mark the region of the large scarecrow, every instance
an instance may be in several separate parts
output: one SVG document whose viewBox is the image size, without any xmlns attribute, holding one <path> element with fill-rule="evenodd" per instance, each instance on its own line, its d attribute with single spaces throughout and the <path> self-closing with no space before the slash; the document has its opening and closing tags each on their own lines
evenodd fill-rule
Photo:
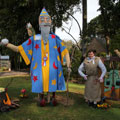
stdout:
<svg viewBox="0 0 120 120">
<path fill-rule="evenodd" d="M 60 90 L 61 91 L 65 91 L 66 87 L 65 86 L 65 82 L 62 68 L 63 58 L 66 57 L 67 67 L 68 67 L 68 71 L 70 71 L 70 60 L 68 51 L 65 46 L 63 42 L 58 36 L 54 34 L 50 34 L 51 20 L 51 18 L 45 9 L 46 8 L 43 8 L 41 14 L 40 12 L 39 21 L 39 28 L 41 32 L 41 34 L 39 34 L 32 36 L 20 46 L 15 46 L 9 43 L 7 39 L 4 39 L 0 42 L 3 44 L 14 51 L 19 52 L 23 58 L 26 64 L 27 65 L 31 64 L 30 68 L 31 74 L 32 88 L 32 92 L 37 93 L 42 93 L 40 102 L 42 102 L 44 103 L 45 101 L 43 96 L 44 92 L 53 92 L 53 97 L 55 100 L 55 92 Z"/>
</svg>

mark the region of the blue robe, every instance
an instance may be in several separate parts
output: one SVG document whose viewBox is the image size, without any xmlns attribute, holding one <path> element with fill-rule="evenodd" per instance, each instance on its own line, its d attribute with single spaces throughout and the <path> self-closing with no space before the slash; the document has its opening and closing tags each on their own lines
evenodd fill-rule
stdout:
<svg viewBox="0 0 120 120">
<path fill-rule="evenodd" d="M 65 82 L 63 74 L 62 65 L 64 56 L 68 53 L 68 51 L 64 45 L 63 41 L 61 41 L 59 37 L 53 34 L 49 34 L 48 42 L 47 43 L 46 47 L 44 47 L 44 44 L 40 34 L 38 34 L 31 37 L 21 45 L 18 47 L 21 55 L 27 65 L 31 64 L 30 70 L 31 72 L 32 90 L 32 92 L 38 93 L 47 92 L 56 92 L 57 90 L 64 91 L 65 91 L 66 87 L 65 86 Z"/>
</svg>

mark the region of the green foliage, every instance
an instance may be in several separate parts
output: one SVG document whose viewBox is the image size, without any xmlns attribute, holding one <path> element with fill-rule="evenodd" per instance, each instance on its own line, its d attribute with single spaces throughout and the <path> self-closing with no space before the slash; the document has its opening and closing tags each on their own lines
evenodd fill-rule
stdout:
<svg viewBox="0 0 120 120">
<path fill-rule="evenodd" d="M 101 11 L 101 16 L 102 14 L 101 19 L 101 24 L 103 25 L 104 29 L 105 35 L 110 35 L 115 34 L 120 27 L 119 19 L 120 15 L 119 8 L 120 10 L 120 2 L 117 0 L 99 0 L 99 4 L 100 6 L 99 10 Z"/>
<path fill-rule="evenodd" d="M 98 35 L 109 35 L 110 37 L 116 34 L 117 34 L 117 33 L 120 28 L 120 24 L 119 20 L 120 14 L 119 10 L 120 8 L 120 2 L 117 0 L 99 0 L 99 4 L 100 6 L 99 10 L 101 13 L 102 14 L 98 16 L 92 20 L 90 22 L 88 25 L 88 35 L 91 36 L 89 35 L 94 35 L 95 37 L 96 33 Z"/>
<path fill-rule="evenodd" d="M 70 40 L 68 41 L 64 41 L 64 43 L 67 49 L 70 50 L 73 44 L 74 43 Z"/>
<path fill-rule="evenodd" d="M 120 50 L 120 28 L 114 36 L 113 35 L 111 40 L 110 43 L 110 49 L 112 54 L 115 55 L 114 50 L 116 49 Z"/>
<path fill-rule="evenodd" d="M 101 15 L 100 15 L 96 17 L 89 22 L 91 23 L 88 23 L 87 35 L 90 37 L 95 37 L 97 35 L 103 35 L 104 33 L 104 29 L 102 24 L 101 23 Z"/>
<path fill-rule="evenodd" d="M 106 38 L 105 37 L 105 36 L 109 36 L 110 38 L 110 53 L 111 51 L 112 55 L 115 55 L 114 50 L 115 49 L 119 49 L 120 43 L 120 21 L 119 23 L 120 14 L 119 10 L 120 8 L 120 4 L 119 0 L 99 0 L 99 4 L 100 6 L 99 10 L 101 13 L 102 14 L 98 16 L 92 20 L 90 22 L 88 25 L 88 35 L 90 38 L 92 34 L 93 36 L 93 37 L 97 35 L 98 36 Z"/>
<path fill-rule="evenodd" d="M 78 70 L 79 66 L 80 66 L 82 54 L 81 51 L 77 48 L 76 47 L 75 52 L 72 58 L 72 64 L 71 62 L 72 67 L 72 71 L 71 76 L 72 78 L 76 78 L 79 77 Z M 70 55 L 72 52 L 73 48 L 70 49 Z"/>
<path fill-rule="evenodd" d="M 107 54 L 104 52 L 99 53 L 97 56 L 104 57 L 106 57 Z"/>
<path fill-rule="evenodd" d="M 69 51 L 71 62 L 71 69 L 72 71 L 70 75 L 70 79 L 80 77 L 78 73 L 78 69 L 80 65 L 81 61 L 82 54 L 80 50 L 79 51 L 79 47 L 78 49 L 77 46 L 76 46 L 73 44 L 72 44 L 70 48 L 68 47 L 70 46 L 66 47 L 69 48 Z M 65 64 L 63 67 L 63 72 L 66 79 L 67 79 L 68 73 L 66 66 Z M 71 44 L 70 40 L 67 44 L 67 42 L 64 43 L 67 45 Z M 74 52 L 74 54 L 72 53 L 74 48 L 74 45 L 76 47 Z M 73 56 L 71 55 L 73 54 Z"/>
</svg>

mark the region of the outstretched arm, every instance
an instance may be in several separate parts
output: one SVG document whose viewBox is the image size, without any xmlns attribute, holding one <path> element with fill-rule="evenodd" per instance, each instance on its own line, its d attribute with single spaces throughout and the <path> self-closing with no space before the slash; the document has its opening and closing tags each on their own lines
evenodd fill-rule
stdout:
<svg viewBox="0 0 120 120">
<path fill-rule="evenodd" d="M 8 42 L 10 41 L 7 39 L 2 39 L 1 42 L 1 44 L 14 51 L 15 52 L 19 52 L 18 48 L 19 47 L 12 44 Z"/>
<path fill-rule="evenodd" d="M 67 67 L 70 68 L 71 67 L 70 62 L 70 57 L 68 52 L 65 56 L 67 64 Z"/>
<path fill-rule="evenodd" d="M 71 72 L 71 63 L 69 54 L 68 52 L 65 56 L 67 65 L 67 68 L 68 72 Z"/>
<path fill-rule="evenodd" d="M 8 48 L 14 51 L 15 52 L 19 52 L 18 47 L 19 46 L 16 46 L 10 43 L 9 43 L 5 46 Z"/>
<path fill-rule="evenodd" d="M 15 52 L 19 52 L 18 46 L 12 45 L 14 44 L 9 43 L 9 40 L 7 39 L 2 39 L 1 44 L 14 51 Z M 35 35 L 35 31 L 31 24 L 29 22 L 26 27 L 27 27 L 27 31 L 29 36 L 31 36 Z"/>
</svg>

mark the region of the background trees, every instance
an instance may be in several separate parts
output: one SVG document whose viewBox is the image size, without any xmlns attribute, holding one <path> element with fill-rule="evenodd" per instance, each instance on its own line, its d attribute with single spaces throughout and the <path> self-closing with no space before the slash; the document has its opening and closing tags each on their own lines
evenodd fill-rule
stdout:
<svg viewBox="0 0 120 120">
<path fill-rule="evenodd" d="M 107 46 L 106 49 L 109 49 L 112 54 L 114 54 L 114 49 L 119 49 L 120 43 L 120 21 L 119 23 L 120 13 L 119 11 L 120 7 L 120 1 L 118 0 L 99 0 L 99 2 L 100 8 L 98 9 L 101 13 L 101 14 L 92 20 L 90 22 L 88 25 L 88 32 L 87 30 L 88 36 L 94 35 L 92 36 L 100 36 L 105 38 L 107 37 L 105 36 L 109 36 L 110 40 L 110 41 L 108 41 L 109 42 L 110 42 L 110 46 L 111 47 Z M 107 40 L 106 38 L 106 45 L 107 44 Z"/>
</svg>

